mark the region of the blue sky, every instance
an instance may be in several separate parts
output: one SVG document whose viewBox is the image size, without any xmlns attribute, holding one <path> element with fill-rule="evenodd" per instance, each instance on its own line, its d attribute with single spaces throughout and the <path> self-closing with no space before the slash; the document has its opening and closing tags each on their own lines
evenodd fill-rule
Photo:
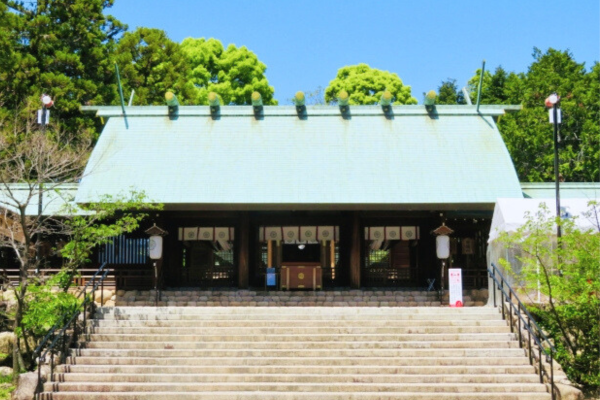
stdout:
<svg viewBox="0 0 600 400">
<path fill-rule="evenodd" d="M 532 61 L 533 48 L 570 50 L 578 62 L 584 62 L 588 68 L 600 58 L 600 0 L 495 0 L 428 0 L 349 1 L 317 0 L 290 1 L 286 0 L 212 0 L 115 0 L 115 6 L 107 11 L 134 29 L 139 26 L 163 29 L 172 40 L 180 42 L 187 37 L 214 37 L 226 44 L 243 45 L 253 51 L 268 68 L 266 74 L 280 104 L 287 104 L 297 90 L 314 91 L 320 86 L 325 88 L 342 66 L 366 63 L 372 67 L 397 73 L 404 83 L 411 86 L 413 96 L 422 102 L 423 92 L 437 88 L 443 79 L 454 78 L 461 88 L 486 59 L 486 69 L 494 69 L 501 64 L 508 71 L 525 72 Z"/>
</svg>

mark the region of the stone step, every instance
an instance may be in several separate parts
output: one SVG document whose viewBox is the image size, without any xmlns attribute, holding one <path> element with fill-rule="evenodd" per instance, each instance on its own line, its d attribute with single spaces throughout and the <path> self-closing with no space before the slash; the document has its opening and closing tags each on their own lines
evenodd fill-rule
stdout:
<svg viewBox="0 0 600 400">
<path fill-rule="evenodd" d="M 364 321 L 368 320 L 381 321 L 444 321 L 473 320 L 477 321 L 490 320 L 501 320 L 501 315 L 497 314 L 489 314 L 466 314 L 459 317 L 452 315 L 429 315 L 425 314 L 407 315 L 394 314 L 386 315 L 385 314 L 368 316 L 342 315 L 339 319 L 343 321 Z M 224 314 L 150 314 L 146 315 L 134 314 L 118 314 L 120 315 L 104 314 L 96 317 L 100 320 L 118 320 L 161 321 L 195 321 L 199 320 L 204 321 L 230 320 L 232 316 Z M 274 321 L 318 321 L 331 319 L 331 316 L 325 315 L 301 315 L 297 314 L 277 315 L 269 316 L 268 314 L 262 315 L 249 314 L 247 315 L 236 315 L 235 318 L 241 321 L 261 321 L 265 322 Z"/>
<path fill-rule="evenodd" d="M 489 400 L 551 400 L 550 394 L 538 392 L 504 393 L 499 392 L 485 393 L 449 392 L 426 393 L 412 392 L 392 393 L 370 392 L 349 393 L 345 392 L 316 392 L 294 393 L 241 392 L 206 392 L 202 393 L 194 392 L 157 392 L 151 393 L 145 392 L 113 393 L 71 392 L 43 393 L 38 400 L 79 400 L 83 399 L 90 400 L 480 400 L 484 399 Z"/>
<path fill-rule="evenodd" d="M 73 351 L 66 364 L 55 368 L 54 381 L 43 385 L 46 392 L 38 398 L 57 400 L 81 399 L 104 400 L 345 400 L 551 400 L 524 352 L 496 309 L 487 307 L 470 308 L 426 307 L 405 308 L 389 307 L 167 307 L 116 307 L 98 309 L 98 319 L 90 323 L 81 349 Z"/>
<path fill-rule="evenodd" d="M 366 320 L 336 320 L 332 319 L 324 320 L 288 320 L 284 321 L 278 320 L 269 320 L 265 318 L 264 320 L 154 320 L 122 320 L 116 319 L 94 320 L 88 325 L 91 327 L 99 327 L 103 328 L 114 327 L 176 327 L 264 327 L 267 320 L 270 327 L 349 327 L 358 326 L 362 324 L 373 327 L 404 327 L 408 326 L 413 327 L 451 327 L 455 326 L 468 327 L 482 326 L 491 327 L 506 327 L 506 321 L 500 319 L 480 320 L 413 320 L 404 319 L 388 320 L 374 320 L 370 319 Z"/>
<path fill-rule="evenodd" d="M 499 365 L 503 366 L 514 365 L 530 365 L 528 360 L 524 355 L 519 357 L 503 357 L 499 358 L 481 357 L 362 357 L 302 357 L 300 361 L 298 357 L 162 357 L 158 358 L 150 357 L 99 357 L 74 356 L 66 358 L 69 363 L 80 365 L 162 365 L 199 366 L 210 366 L 216 363 L 226 365 L 268 366 L 273 365 L 289 366 L 300 363 L 306 367 L 315 366 L 343 366 L 358 365 L 381 366 L 393 366 L 426 365 L 435 366 L 447 365 L 464 366 L 477 365 L 486 366 Z"/>
<path fill-rule="evenodd" d="M 342 342 L 367 341 L 396 341 L 400 342 L 415 341 L 421 342 L 426 341 L 509 341 L 515 338 L 514 333 L 487 333 L 471 334 L 423 334 L 419 335 L 405 334 L 349 334 L 336 336 L 327 334 L 310 334 L 300 335 L 288 334 L 224 335 L 172 335 L 142 334 L 84 334 L 86 341 L 114 341 L 171 342 L 188 342 L 192 341 L 205 342 L 215 342 L 230 341 L 234 342 L 261 341 L 284 342 L 301 342 L 330 341 L 334 340 Z"/>
<path fill-rule="evenodd" d="M 149 357 L 154 358 L 163 357 L 176 358 L 174 357 L 189 358 L 200 357 L 204 358 L 211 357 L 225 358 L 236 357 L 265 357 L 269 358 L 284 357 L 312 358 L 323 357 L 401 357 L 406 358 L 429 357 L 438 357 L 442 358 L 451 357 L 519 357 L 525 354 L 523 349 L 516 348 L 512 349 L 445 349 L 441 351 L 437 349 L 310 349 L 239 349 L 235 350 L 223 349 L 198 350 L 188 349 L 175 350 L 166 348 L 161 350 L 143 349 L 82 349 L 76 351 L 78 357 Z"/>
<path fill-rule="evenodd" d="M 138 342 L 132 341 L 110 342 L 90 341 L 82 344 L 85 348 L 92 349 L 208 349 L 395 349 L 399 348 L 414 349 L 424 348 L 439 349 L 470 348 L 519 348 L 517 341 L 421 341 L 407 342 L 385 341 L 348 342 L 334 341 L 310 342 L 274 342 L 270 341 L 258 342 L 173 342 Z"/>
<path fill-rule="evenodd" d="M 424 375 L 410 374 L 406 375 L 396 374 L 359 375 L 351 374 L 230 374 L 199 374 L 183 373 L 175 374 L 167 373 L 145 374 L 136 373 L 128 374 L 103 374 L 81 373 L 68 373 L 54 374 L 52 380 L 56 382 L 119 382 L 140 383 L 147 382 L 186 383 L 199 383 L 222 382 L 242 383 L 246 382 L 255 383 L 265 382 L 272 383 L 328 383 L 332 384 L 343 383 L 420 383 L 425 384 L 454 383 L 474 383 L 481 384 L 504 383 L 508 384 L 525 383 L 539 383 L 539 378 L 533 371 L 529 374 L 516 376 L 502 374 L 468 375 L 464 374 Z"/>
<path fill-rule="evenodd" d="M 250 310 L 246 307 L 125 307 L 102 307 L 97 310 L 97 315 L 154 315 L 176 314 L 195 315 L 267 315 L 271 317 L 291 315 L 301 315 L 306 316 L 325 315 L 339 317 L 345 315 L 404 315 L 408 316 L 423 315 L 448 315 L 457 316 L 490 314 L 498 316 L 498 310 L 492 307 L 457 308 L 445 307 L 328 307 L 254 307 Z"/>
<path fill-rule="evenodd" d="M 332 335 L 355 334 L 454 334 L 471 333 L 475 334 L 482 333 L 509 333 L 511 329 L 507 326 L 458 326 L 436 327 L 421 326 L 411 327 L 404 326 L 400 327 L 368 326 L 328 327 L 324 326 L 312 327 L 273 327 L 269 326 L 257 327 L 247 327 L 242 325 L 235 327 L 121 327 L 98 327 L 87 330 L 96 334 L 155 334 L 166 335 L 170 334 L 187 335 L 212 335 L 229 333 L 234 329 L 243 329 L 244 333 L 249 335 L 280 334 L 289 334 L 302 335 L 313 334 Z"/>
<path fill-rule="evenodd" d="M 57 366 L 55 371 L 59 373 L 112 374 L 179 374 L 183 373 L 190 374 L 293 374 L 297 375 L 308 374 L 330 375 L 339 374 L 350 374 L 354 376 L 385 374 L 423 375 L 427 374 L 432 376 L 449 374 L 482 375 L 490 374 L 519 375 L 530 375 L 534 370 L 530 364 L 503 366 L 499 365 L 489 366 L 484 365 L 466 366 L 447 365 L 443 366 L 419 366 L 415 365 L 403 366 L 323 366 L 315 365 L 311 366 L 303 364 L 284 366 L 243 366 L 235 364 L 229 365 L 221 363 L 207 366 L 187 366 L 183 368 L 178 365 L 163 365 L 159 366 L 149 365 L 91 365 L 65 364 Z"/>
<path fill-rule="evenodd" d="M 226 391 L 295 392 L 384 392 L 460 392 L 482 393 L 499 392 L 503 393 L 526 392 L 532 393 L 539 392 L 545 392 L 545 386 L 538 384 L 519 383 L 505 384 L 487 384 L 457 383 L 449 384 L 417 383 L 413 384 L 407 383 L 339 383 L 333 386 L 328 383 L 252 383 L 248 382 L 240 383 L 231 382 L 223 383 L 212 382 L 208 383 L 129 383 L 119 383 L 105 382 L 101 383 L 79 382 L 45 383 L 43 388 L 47 391 L 76 392 L 151 392 L 155 391 L 168 392 L 209 392 Z"/>
<path fill-rule="evenodd" d="M 115 306 L 140 307 L 183 307 L 204 308 L 237 306 L 238 307 L 312 307 L 317 308 L 338 307 L 429 307 L 434 308 L 447 307 L 448 301 L 447 297 L 442 303 L 436 299 L 411 299 L 399 298 L 392 300 L 351 299 L 345 298 L 338 301 L 324 298 L 305 298 L 300 301 L 293 299 L 267 300 L 261 301 L 238 299 L 219 299 L 197 300 L 190 298 L 180 301 L 173 300 L 156 302 L 154 298 L 117 298 L 113 300 Z M 463 306 L 468 308 L 485 306 L 487 301 L 473 301 L 467 298 L 463 298 Z"/>
</svg>

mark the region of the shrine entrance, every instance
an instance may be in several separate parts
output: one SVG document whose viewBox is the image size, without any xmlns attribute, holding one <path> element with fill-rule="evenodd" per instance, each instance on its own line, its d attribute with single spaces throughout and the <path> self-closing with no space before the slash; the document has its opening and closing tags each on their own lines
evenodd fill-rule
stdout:
<svg viewBox="0 0 600 400">
<path fill-rule="evenodd" d="M 234 242 L 234 229 L 230 227 L 194 227 L 192 228 L 180 228 L 179 238 L 182 243 L 181 266 L 179 280 L 182 286 L 189 287 L 211 288 L 216 287 L 235 287 L 237 283 L 237 266 L 235 261 Z"/>
<path fill-rule="evenodd" d="M 415 226 L 404 227 L 396 226 L 387 226 L 383 227 L 365 227 L 364 257 L 361 276 L 361 284 L 366 287 L 400 287 L 423 286 L 419 272 L 418 243 L 420 236 L 420 228 Z"/>
<path fill-rule="evenodd" d="M 293 289 L 322 289 L 326 287 L 333 287 L 338 284 L 339 254 L 338 238 L 339 234 L 339 226 L 310 226 L 276 227 L 259 227 L 259 235 L 260 251 L 259 274 L 263 275 L 268 268 L 274 268 L 278 278 L 277 288 L 286 290 Z"/>
</svg>

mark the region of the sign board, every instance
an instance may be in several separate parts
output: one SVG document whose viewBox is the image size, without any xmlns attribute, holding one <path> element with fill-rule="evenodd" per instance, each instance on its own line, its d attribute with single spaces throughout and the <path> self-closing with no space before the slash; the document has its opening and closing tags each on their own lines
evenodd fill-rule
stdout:
<svg viewBox="0 0 600 400">
<path fill-rule="evenodd" d="M 549 110 L 549 121 L 550 123 L 554 123 L 554 109 L 552 108 L 550 109 Z M 557 109 L 557 123 L 560 124 L 561 124 L 562 120 L 562 116 L 561 109 Z"/>
<path fill-rule="evenodd" d="M 448 269 L 449 283 L 449 303 L 450 307 L 463 307 L 462 286 L 462 269 L 458 268 L 452 268 Z"/>
<path fill-rule="evenodd" d="M 48 125 L 50 121 L 50 111 L 46 109 L 44 114 L 44 110 L 38 110 L 37 113 L 37 123 L 41 125 L 42 124 Z"/>
<path fill-rule="evenodd" d="M 266 286 L 275 286 L 277 285 L 276 278 L 276 273 L 275 268 L 270 267 L 266 269 Z"/>
</svg>

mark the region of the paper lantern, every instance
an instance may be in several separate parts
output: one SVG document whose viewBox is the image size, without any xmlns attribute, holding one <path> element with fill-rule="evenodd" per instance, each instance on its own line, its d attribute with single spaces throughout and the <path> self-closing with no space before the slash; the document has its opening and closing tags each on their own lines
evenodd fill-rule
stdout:
<svg viewBox="0 0 600 400">
<path fill-rule="evenodd" d="M 444 235 L 441 235 L 436 237 L 436 253 L 438 258 L 441 259 L 446 259 L 449 257 L 450 253 L 450 241 L 448 236 Z"/>
<path fill-rule="evenodd" d="M 149 255 L 151 259 L 156 260 L 161 259 L 162 255 L 163 242 L 163 238 L 160 236 L 151 236 L 149 239 Z"/>
</svg>

